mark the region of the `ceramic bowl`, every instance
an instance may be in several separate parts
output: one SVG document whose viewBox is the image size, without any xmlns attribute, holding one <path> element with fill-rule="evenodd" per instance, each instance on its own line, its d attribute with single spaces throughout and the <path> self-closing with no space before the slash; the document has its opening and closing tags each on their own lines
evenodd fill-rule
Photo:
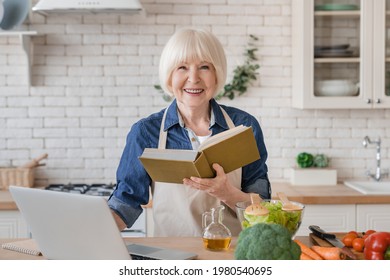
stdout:
<svg viewBox="0 0 390 280">
<path fill-rule="evenodd" d="M 22 24 L 26 18 L 28 14 L 30 6 L 30 4 L 29 0 L 3 0 L 4 15 L 0 23 L 0 28 L 4 30 L 10 30 Z"/>
<path fill-rule="evenodd" d="M 269 214 L 267 216 L 261 217 L 252 216 L 245 213 L 245 209 L 253 203 L 250 201 L 238 202 L 236 205 L 236 213 L 241 225 L 242 229 L 245 229 L 258 223 L 274 223 L 279 224 L 283 226 L 289 230 L 290 234 L 294 237 L 299 228 L 301 224 L 304 213 L 304 205 L 300 203 L 291 201 L 294 204 L 300 206 L 302 210 L 288 211 L 282 210 L 282 204 L 280 200 L 264 200 L 260 203 L 263 205 L 269 210 Z"/>
<path fill-rule="evenodd" d="M 331 79 L 333 80 L 326 80 L 316 81 L 315 84 L 315 95 L 318 96 L 355 96 L 358 94 L 359 88 L 359 84 L 355 83 L 351 80 L 335 79 Z"/>
</svg>

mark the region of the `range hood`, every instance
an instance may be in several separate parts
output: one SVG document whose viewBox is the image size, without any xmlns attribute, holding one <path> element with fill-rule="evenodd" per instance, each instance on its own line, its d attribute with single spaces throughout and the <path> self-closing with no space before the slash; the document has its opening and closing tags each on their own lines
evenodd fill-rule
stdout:
<svg viewBox="0 0 390 280">
<path fill-rule="evenodd" d="M 47 15 L 50 13 L 105 13 L 109 12 L 126 13 L 138 13 L 142 11 L 142 7 L 139 0 L 40 0 L 32 9 L 32 11 L 37 12 L 41 14 Z"/>
</svg>

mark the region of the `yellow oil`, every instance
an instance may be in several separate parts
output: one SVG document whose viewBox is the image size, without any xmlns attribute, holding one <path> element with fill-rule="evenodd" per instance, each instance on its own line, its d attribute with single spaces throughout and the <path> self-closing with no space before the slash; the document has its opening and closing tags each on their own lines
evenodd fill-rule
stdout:
<svg viewBox="0 0 390 280">
<path fill-rule="evenodd" d="M 205 248 L 211 250 L 225 250 L 229 248 L 230 247 L 231 239 L 229 236 L 228 238 L 214 239 L 203 238 L 203 243 Z"/>
</svg>

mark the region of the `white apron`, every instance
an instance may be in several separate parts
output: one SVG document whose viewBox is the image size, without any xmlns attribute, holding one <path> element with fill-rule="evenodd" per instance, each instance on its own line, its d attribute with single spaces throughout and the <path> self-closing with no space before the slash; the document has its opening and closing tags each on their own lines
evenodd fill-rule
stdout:
<svg viewBox="0 0 390 280">
<path fill-rule="evenodd" d="M 221 204 L 220 200 L 211 196 L 205 192 L 200 190 L 194 189 L 183 184 L 179 184 L 156 182 L 152 182 L 153 209 L 154 227 L 154 236 L 202 236 L 202 213 L 203 213 Z M 237 236 L 241 230 L 240 224 L 236 216 L 234 211 L 225 205 L 225 209 L 223 212 L 223 222 L 230 230 L 233 236 Z M 229 180 L 235 188 L 241 189 L 241 180 L 242 170 L 240 168 L 227 174 Z M 158 149 L 165 149 L 167 136 L 167 131 L 164 131 L 164 124 L 167 110 L 165 110 L 160 130 Z M 221 108 L 222 111 L 229 128 L 233 128 L 234 124 L 225 111 Z"/>
</svg>

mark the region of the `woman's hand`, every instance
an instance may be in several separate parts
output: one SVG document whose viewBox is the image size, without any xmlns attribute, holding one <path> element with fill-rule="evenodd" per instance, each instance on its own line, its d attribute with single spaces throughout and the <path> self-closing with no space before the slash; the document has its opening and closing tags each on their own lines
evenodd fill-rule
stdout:
<svg viewBox="0 0 390 280">
<path fill-rule="evenodd" d="M 227 204 L 230 208 L 234 209 L 236 202 L 248 200 L 248 195 L 232 185 L 228 179 L 228 177 L 224 171 L 222 166 L 214 162 L 213 167 L 216 172 L 216 177 L 212 178 L 203 178 L 195 177 L 187 178 L 183 179 L 183 184 L 187 185 L 193 188 L 201 190 L 206 192 L 210 195 L 217 198 Z"/>
</svg>

